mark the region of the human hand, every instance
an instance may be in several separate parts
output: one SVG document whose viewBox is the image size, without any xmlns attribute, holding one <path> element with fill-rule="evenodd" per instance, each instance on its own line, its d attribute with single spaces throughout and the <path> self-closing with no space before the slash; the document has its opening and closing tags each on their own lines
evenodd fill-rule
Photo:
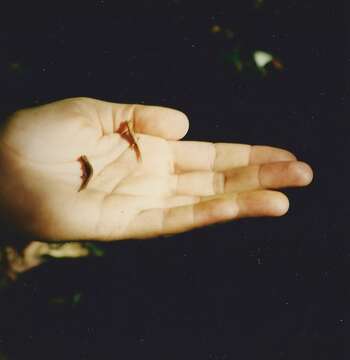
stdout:
<svg viewBox="0 0 350 360">
<path fill-rule="evenodd" d="M 15 227 L 31 238 L 48 241 L 100 240 L 105 241 L 138 238 L 145 238 L 178 233 L 211 224 L 246 217 L 285 215 L 288 209 L 288 198 L 278 191 L 266 190 L 308 185 L 312 179 L 312 170 L 307 164 L 297 161 L 294 155 L 285 150 L 264 146 L 254 146 L 238 144 L 179 141 L 188 131 L 188 118 L 180 111 L 154 106 L 115 104 L 88 98 L 72 98 L 17 112 L 7 121 L 0 134 L 0 206 L 3 216 L 7 216 Z M 92 177 L 83 190 L 79 191 L 90 170 L 84 162 L 78 159 L 85 155 L 93 170 Z M 134 139 L 128 130 L 126 124 L 133 124 L 136 135 Z"/>
</svg>

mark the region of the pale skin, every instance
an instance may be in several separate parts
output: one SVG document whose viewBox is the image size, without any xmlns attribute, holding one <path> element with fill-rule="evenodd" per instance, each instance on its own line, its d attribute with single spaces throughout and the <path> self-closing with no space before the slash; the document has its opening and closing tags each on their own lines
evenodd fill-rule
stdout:
<svg viewBox="0 0 350 360">
<path fill-rule="evenodd" d="M 181 140 L 189 129 L 189 122 L 185 114 L 177 110 L 162 107 L 111 103 L 89 98 L 73 98 L 19 111 L 9 118 L 0 132 L 0 206 L 3 216 L 8 216 L 14 226 L 26 239 L 39 240 L 44 242 L 89 240 L 106 241 L 129 239 L 144 239 L 183 232 L 203 226 L 247 217 L 280 216 L 287 212 L 289 205 L 288 199 L 280 190 L 284 188 L 306 186 L 312 181 L 313 174 L 309 165 L 300 161 L 289 151 L 273 147 L 226 143 L 215 143 Z M 93 169 L 92 176 L 85 187 L 80 191 L 83 171 L 80 156 L 85 156 Z"/>
</svg>

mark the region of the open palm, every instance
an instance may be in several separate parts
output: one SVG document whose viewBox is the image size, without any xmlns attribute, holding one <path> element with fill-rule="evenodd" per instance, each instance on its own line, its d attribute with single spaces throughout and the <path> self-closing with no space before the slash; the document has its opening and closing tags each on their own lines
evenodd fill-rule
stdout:
<svg viewBox="0 0 350 360">
<path fill-rule="evenodd" d="M 144 238 L 187 231 L 193 228 L 242 217 L 283 215 L 288 209 L 288 200 L 282 193 L 268 189 L 307 185 L 312 180 L 312 171 L 307 164 L 296 161 L 295 156 L 285 150 L 264 146 L 183 141 L 179 141 L 188 131 L 188 120 L 184 114 L 176 110 L 153 106 L 116 104 L 88 98 L 73 98 L 30 109 L 18 111 L 7 121 L 0 135 L 1 146 L 0 157 L 1 174 L 0 181 L 1 208 L 12 224 L 33 238 L 45 240 L 113 240 L 133 238 Z M 134 139 L 126 124 L 132 124 L 136 134 Z M 87 159 L 91 169 L 81 159 L 82 155 Z M 85 188 L 79 191 L 85 182 Z"/>
</svg>

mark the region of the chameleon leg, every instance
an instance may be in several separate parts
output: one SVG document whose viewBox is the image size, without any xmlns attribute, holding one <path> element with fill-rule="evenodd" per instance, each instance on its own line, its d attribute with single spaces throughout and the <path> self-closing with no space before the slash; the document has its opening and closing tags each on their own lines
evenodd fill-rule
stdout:
<svg viewBox="0 0 350 360">
<path fill-rule="evenodd" d="M 131 139 L 130 138 L 131 144 L 131 146 L 134 147 L 136 154 L 138 160 L 142 161 L 142 157 L 141 152 L 140 145 L 138 141 L 137 137 L 134 131 L 134 125 L 132 120 L 130 120 L 126 122 L 127 129 L 126 130 L 128 133 Z"/>
</svg>

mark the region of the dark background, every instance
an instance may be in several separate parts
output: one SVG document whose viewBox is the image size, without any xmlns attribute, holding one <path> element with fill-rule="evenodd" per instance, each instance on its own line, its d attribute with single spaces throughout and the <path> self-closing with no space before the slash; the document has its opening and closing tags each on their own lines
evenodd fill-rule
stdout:
<svg viewBox="0 0 350 360">
<path fill-rule="evenodd" d="M 304 189 L 287 190 L 291 204 L 289 214 L 279 219 L 250 219 L 207 228 L 174 237 L 144 241 L 124 241 L 108 245 L 105 257 L 80 260 L 53 261 L 27 274 L 1 294 L 0 348 L 5 359 L 240 359 L 346 359 L 350 349 L 348 344 L 350 299 L 350 247 L 346 201 L 348 196 L 348 141 L 349 119 L 346 115 L 346 99 L 349 58 L 346 47 L 348 37 L 345 25 L 348 12 L 341 4 L 329 1 L 214 1 L 191 3 L 183 1 L 100 1 L 66 4 L 62 2 L 2 4 L 0 12 L 0 102 L 5 111 L 74 96 L 88 96 L 116 102 L 155 104 L 178 108 L 189 115 L 191 127 L 186 139 L 273 145 L 289 149 L 313 167 L 315 175 L 312 185 Z M 270 69 L 264 77 L 247 64 L 240 73 L 226 57 L 236 49 L 245 60 L 257 49 L 275 53 L 284 64 L 283 71 Z M 210 30 L 217 24 L 224 30 L 216 34 Z"/>
</svg>

